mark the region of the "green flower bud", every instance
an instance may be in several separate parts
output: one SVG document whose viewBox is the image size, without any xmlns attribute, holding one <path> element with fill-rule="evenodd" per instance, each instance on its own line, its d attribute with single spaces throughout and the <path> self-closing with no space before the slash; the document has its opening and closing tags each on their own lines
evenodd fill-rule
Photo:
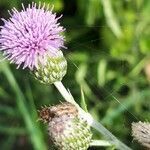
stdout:
<svg viewBox="0 0 150 150">
<path fill-rule="evenodd" d="M 36 79 L 40 81 L 41 83 L 46 84 L 52 84 L 57 81 L 61 81 L 65 74 L 66 74 L 67 68 L 67 62 L 63 55 L 62 51 L 58 50 L 56 54 L 52 56 L 48 55 L 47 55 L 45 63 L 38 63 L 38 64 L 37 68 L 33 71 L 34 74 Z"/>
<path fill-rule="evenodd" d="M 62 104 L 50 107 L 43 107 L 41 111 L 40 112 L 40 119 L 47 123 L 48 123 L 48 129 L 49 135 L 53 144 L 57 150 L 87 150 L 89 146 L 91 141 L 92 135 L 90 128 L 90 127 L 86 122 L 86 121 L 79 117 L 78 112 L 75 106 L 69 103 L 64 103 Z"/>
</svg>

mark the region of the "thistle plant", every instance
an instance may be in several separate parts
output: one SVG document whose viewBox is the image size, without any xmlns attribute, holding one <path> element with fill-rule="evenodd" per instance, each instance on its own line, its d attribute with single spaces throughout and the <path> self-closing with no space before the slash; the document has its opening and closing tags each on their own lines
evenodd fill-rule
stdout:
<svg viewBox="0 0 150 150">
<path fill-rule="evenodd" d="M 91 133 L 89 127 L 93 127 L 105 137 L 111 145 L 114 145 L 117 149 L 124 150 L 130 150 L 130 148 L 124 144 L 119 140 L 109 131 L 100 123 L 93 119 L 90 113 L 84 111 L 76 102 L 71 94 L 71 92 L 65 88 L 61 81 L 66 73 L 67 67 L 67 63 L 65 59 L 61 50 L 63 48 L 65 48 L 64 43 L 64 37 L 62 34 L 65 29 L 57 22 L 61 17 L 56 17 L 56 13 L 52 13 L 52 9 L 49 9 L 49 6 L 41 5 L 41 2 L 37 6 L 34 2 L 26 8 L 22 5 L 22 11 L 17 11 L 14 7 L 10 12 L 9 10 L 10 17 L 8 20 L 2 19 L 5 25 L 1 27 L 0 38 L 0 46 L 4 56 L 6 58 L 17 65 L 17 68 L 22 67 L 23 69 L 27 68 L 33 73 L 34 77 L 42 83 L 47 84 L 54 84 L 60 93 L 63 97 L 69 104 L 55 106 L 51 107 L 47 107 L 43 108 L 40 112 L 40 118 L 48 124 L 48 130 L 51 138 L 55 146 L 59 149 L 71 149 L 75 149 L 73 148 L 86 150 L 89 147 L 91 139 Z M 76 112 L 72 113 L 70 110 L 71 107 Z"/>
</svg>

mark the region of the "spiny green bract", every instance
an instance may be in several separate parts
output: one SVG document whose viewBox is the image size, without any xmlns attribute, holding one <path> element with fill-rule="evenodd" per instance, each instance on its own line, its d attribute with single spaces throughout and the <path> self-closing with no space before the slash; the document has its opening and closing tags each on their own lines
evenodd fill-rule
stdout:
<svg viewBox="0 0 150 150">
<path fill-rule="evenodd" d="M 67 102 L 66 102 L 53 106 L 45 106 L 40 110 L 39 111 L 39 119 L 44 123 L 48 124 L 48 131 L 50 138 L 51 143 L 52 141 L 52 146 L 53 146 L 58 150 L 87 150 L 90 144 L 92 136 L 92 131 L 91 133 L 90 127 L 85 120 L 80 117 L 79 114 L 78 110 L 75 105 L 72 104 Z"/>
<path fill-rule="evenodd" d="M 47 56 L 47 60 L 45 64 L 46 65 L 39 64 L 36 70 L 33 71 L 34 74 L 36 79 L 40 81 L 41 83 L 46 84 L 53 84 L 54 82 L 61 81 L 65 74 L 66 74 L 67 68 L 67 62 L 63 55 L 63 53 L 59 50 L 57 54 L 58 55 L 52 56 Z"/>
<path fill-rule="evenodd" d="M 80 118 L 76 117 L 68 116 L 67 115 L 60 118 L 56 118 L 52 120 L 54 121 L 49 122 L 48 128 L 50 137 L 57 150 L 87 150 L 90 144 L 92 136 L 92 134 L 90 130 L 90 126 L 88 126 L 86 122 Z"/>
</svg>

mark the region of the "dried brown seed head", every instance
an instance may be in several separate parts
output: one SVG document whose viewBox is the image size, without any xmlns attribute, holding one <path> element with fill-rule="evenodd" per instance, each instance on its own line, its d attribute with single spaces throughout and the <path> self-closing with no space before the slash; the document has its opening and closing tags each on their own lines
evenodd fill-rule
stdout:
<svg viewBox="0 0 150 150">
<path fill-rule="evenodd" d="M 135 139 L 144 146 L 150 149 L 150 123 L 142 122 L 141 121 L 137 123 L 132 123 L 132 134 L 134 138 Z"/>
<path fill-rule="evenodd" d="M 78 149 L 86 150 L 89 146 L 91 141 L 92 135 L 90 128 L 90 127 L 85 120 L 80 117 L 77 109 L 75 105 L 74 105 L 70 103 L 66 102 L 55 106 L 46 107 L 48 106 L 42 107 L 42 108 L 39 112 L 40 119 L 44 122 L 48 123 L 48 132 L 51 140 L 56 149 L 63 150 L 80 150 Z"/>
<path fill-rule="evenodd" d="M 65 115 L 70 115 L 77 116 L 78 115 L 78 111 L 76 107 L 74 107 L 76 106 L 68 102 L 64 102 L 66 103 L 59 104 L 55 106 L 52 106 L 50 109 L 51 112 L 55 114 L 55 117 L 57 117 Z"/>
<path fill-rule="evenodd" d="M 73 116 L 78 116 L 78 111 L 76 107 L 72 104 L 67 102 L 53 106 L 45 106 L 40 109 L 42 110 L 39 110 L 39 120 L 41 120 L 45 123 L 47 123 L 53 119 L 53 118 L 60 117 L 64 115 Z"/>
</svg>

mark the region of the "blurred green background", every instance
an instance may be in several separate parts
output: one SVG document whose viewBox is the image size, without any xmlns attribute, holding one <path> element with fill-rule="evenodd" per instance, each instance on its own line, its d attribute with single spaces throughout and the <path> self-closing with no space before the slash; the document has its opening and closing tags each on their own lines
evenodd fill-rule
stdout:
<svg viewBox="0 0 150 150">
<path fill-rule="evenodd" d="M 82 107 L 80 86 L 84 92 L 89 112 L 112 132 L 118 138 L 135 150 L 142 150 L 143 148 L 131 138 L 131 123 L 139 121 L 150 121 L 150 27 L 150 19 L 149 15 L 150 9 L 150 0 L 44 0 L 40 2 L 50 3 L 55 6 L 53 10 L 59 14 L 64 14 L 60 22 L 66 29 L 65 35 L 67 40 L 65 44 L 68 48 L 64 52 L 68 62 L 68 71 L 63 81 L 66 87 L 70 89 L 76 100 Z M 64 100 L 53 85 L 49 86 L 43 85 L 34 79 L 28 70 L 16 69 L 16 66 L 5 61 L 1 61 L 0 64 L 0 144 L 0 150 L 14 150 L 18 149 L 27 150 L 46 150 L 50 149 L 48 134 L 45 126 L 41 123 L 37 121 L 37 109 L 40 109 L 41 105 L 56 104 Z M 32 0 L 0 0 L 0 17 L 7 18 L 9 17 L 7 10 L 15 7 L 20 10 L 22 1 L 26 7 Z M 94 130 L 94 139 L 105 139 Z M 89 150 L 110 149 L 112 148 L 95 148 L 93 147 Z M 39 3 L 39 0 L 34 1 Z"/>
</svg>

